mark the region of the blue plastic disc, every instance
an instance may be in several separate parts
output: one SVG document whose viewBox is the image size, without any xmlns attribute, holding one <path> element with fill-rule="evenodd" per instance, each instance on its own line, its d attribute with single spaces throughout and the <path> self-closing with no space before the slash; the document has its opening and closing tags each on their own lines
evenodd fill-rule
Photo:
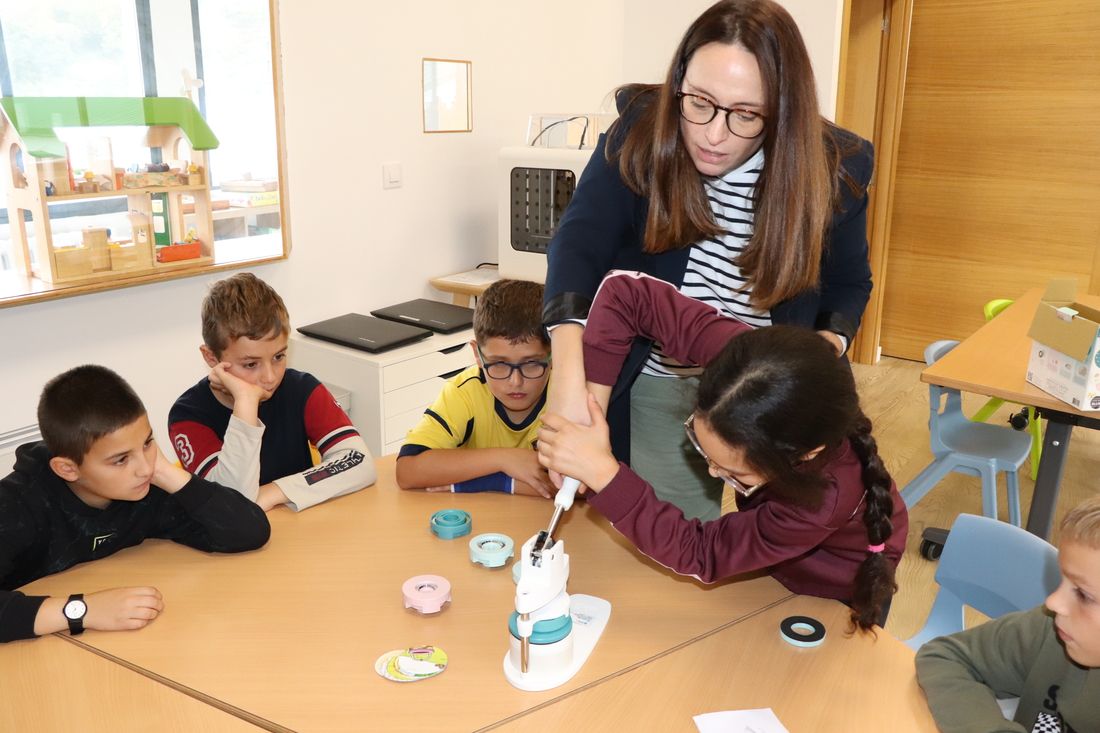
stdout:
<svg viewBox="0 0 1100 733">
<path fill-rule="evenodd" d="M 469 541 L 470 558 L 472 562 L 491 568 L 503 567 L 514 554 L 514 544 L 512 539 L 505 535 L 496 533 L 486 533 L 474 537 Z"/>
<path fill-rule="evenodd" d="M 445 509 L 433 513 L 430 520 L 430 528 L 433 534 L 442 539 L 453 539 L 467 535 L 472 531 L 472 518 L 466 511 L 455 509 Z"/>
<path fill-rule="evenodd" d="M 569 614 L 550 619 L 535 622 L 530 644 L 545 645 L 561 641 L 572 631 L 572 620 Z M 509 630 L 513 637 L 520 639 L 517 623 L 520 615 L 516 612 L 512 612 L 509 618 Z"/>
</svg>

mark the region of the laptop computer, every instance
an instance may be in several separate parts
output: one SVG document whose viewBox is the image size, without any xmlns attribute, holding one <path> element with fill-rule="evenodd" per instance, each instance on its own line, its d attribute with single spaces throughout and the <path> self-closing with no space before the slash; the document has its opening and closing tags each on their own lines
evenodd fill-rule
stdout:
<svg viewBox="0 0 1100 733">
<path fill-rule="evenodd" d="M 430 337 L 433 332 L 421 328 L 354 313 L 341 316 L 300 327 L 297 330 L 304 335 L 373 353 L 382 352 L 418 341 Z"/>
<path fill-rule="evenodd" d="M 426 299 L 416 299 L 406 302 L 371 311 L 371 314 L 379 318 L 429 329 L 441 333 L 451 333 L 471 327 L 473 319 L 473 309 Z"/>
</svg>

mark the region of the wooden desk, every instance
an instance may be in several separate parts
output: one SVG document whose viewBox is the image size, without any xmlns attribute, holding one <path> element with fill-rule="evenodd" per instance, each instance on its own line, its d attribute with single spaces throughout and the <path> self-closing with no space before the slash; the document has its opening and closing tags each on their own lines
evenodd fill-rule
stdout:
<svg viewBox="0 0 1100 733">
<path fill-rule="evenodd" d="M 496 267 L 490 268 L 481 268 L 446 276 L 429 279 L 429 283 L 436 289 L 453 294 L 453 303 L 465 307 L 471 307 L 471 299 L 480 295 L 494 282 L 501 279 Z"/>
<path fill-rule="evenodd" d="M 1044 290 L 1037 288 L 1028 291 L 1003 312 L 983 326 L 941 359 L 920 374 L 923 382 L 1001 398 L 1005 400 L 1035 407 L 1048 421 L 1044 437 L 1043 449 L 1027 523 L 1027 530 L 1044 538 L 1049 537 L 1072 430 L 1075 425 L 1100 430 L 1100 413 L 1081 411 L 1028 383 L 1025 378 L 1031 345 L 1027 332 Z M 1100 308 L 1100 296 L 1080 295 L 1079 302 Z"/>
<path fill-rule="evenodd" d="M 259 729 L 240 719 L 208 705 L 59 637 L 49 636 L 43 638 L 0 645 L 0 731 L 78 731 L 86 733 L 146 733 L 151 730 L 174 731 L 214 731 L 230 733 L 256 733 Z"/>
<path fill-rule="evenodd" d="M 631 669 L 600 685 L 584 689 L 562 700 L 499 725 L 498 731 L 697 731 L 691 717 L 702 713 L 770 707 L 789 731 L 937 731 L 915 677 L 914 652 L 881 629 L 877 639 L 864 635 L 846 636 L 848 609 L 838 602 L 805 596 L 795 596 L 698 641 L 682 646 L 647 664 Z M 818 648 L 797 648 L 780 639 L 778 628 L 781 619 L 793 615 L 809 615 L 824 622 L 828 636 Z"/>
<path fill-rule="evenodd" d="M 428 532 L 430 514 L 452 506 L 471 512 L 474 533 L 503 532 L 520 544 L 548 523 L 553 507 L 547 500 L 491 494 L 458 495 L 397 490 L 392 456 L 378 460 L 379 482 L 373 487 L 296 514 L 282 508 L 271 513 L 273 536 L 266 548 L 245 555 L 213 556 L 157 540 L 32 583 L 26 590 L 57 594 L 127 585 L 156 585 L 164 595 L 167 609 L 154 623 L 137 633 L 86 632 L 80 639 L 102 653 L 161 676 L 169 684 L 212 704 L 257 716 L 253 721 L 275 730 L 472 730 L 503 720 L 609 676 L 792 595 L 768 576 L 708 586 L 676 575 L 640 555 L 593 510 L 580 503 L 567 515 L 558 534 L 571 556 L 570 591 L 607 598 L 614 606 L 608 628 L 584 668 L 566 686 L 539 694 L 514 690 L 503 677 L 502 662 L 508 646 L 506 625 L 515 593 L 510 566 L 492 571 L 469 563 L 468 537 L 444 542 Z M 402 686 L 374 673 L 374 661 L 387 650 L 426 644 L 440 645 L 450 656 L 450 668 L 438 678 Z M 403 608 L 400 587 L 408 577 L 425 573 L 443 574 L 453 585 L 453 603 L 435 617 L 424 617 Z"/>
</svg>

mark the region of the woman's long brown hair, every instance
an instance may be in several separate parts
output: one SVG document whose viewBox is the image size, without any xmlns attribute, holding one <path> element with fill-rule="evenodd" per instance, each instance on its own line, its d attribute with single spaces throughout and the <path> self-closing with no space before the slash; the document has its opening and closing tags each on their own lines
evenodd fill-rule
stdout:
<svg viewBox="0 0 1100 733">
<path fill-rule="evenodd" d="M 686 32 L 673 57 L 665 82 L 660 85 L 631 85 L 618 90 L 626 105 L 622 118 L 634 120 L 617 149 L 608 148 L 609 161 L 617 157 L 621 175 L 632 191 L 648 198 L 649 205 L 643 250 L 655 254 L 688 246 L 706 237 L 721 235 L 723 230 L 716 224 L 698 172 L 685 147 L 681 136 L 679 102 L 675 96 L 682 88 L 686 69 L 695 50 L 710 43 L 739 44 L 755 56 L 761 73 L 765 96 L 764 165 L 755 193 L 754 233 L 746 249 L 734 262 L 747 277 L 753 305 L 763 311 L 818 285 L 825 232 L 832 212 L 842 152 L 831 125 L 819 115 L 811 63 L 797 26 L 785 9 L 770 0 L 722 0 L 703 13 Z"/>
</svg>

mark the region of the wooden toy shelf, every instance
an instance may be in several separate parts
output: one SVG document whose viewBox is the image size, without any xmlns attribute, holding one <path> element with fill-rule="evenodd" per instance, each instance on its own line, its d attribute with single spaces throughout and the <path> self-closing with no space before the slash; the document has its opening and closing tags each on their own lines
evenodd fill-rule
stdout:
<svg viewBox="0 0 1100 733">
<path fill-rule="evenodd" d="M 6 188 L 14 258 L 17 270 L 51 284 L 81 285 L 171 270 L 196 269 L 213 265 L 214 230 L 206 151 L 217 147 L 218 141 L 191 101 L 185 98 L 12 97 L 0 99 L 0 175 Z M 97 185 L 113 185 L 111 190 L 74 192 L 68 148 L 56 135 L 55 127 L 137 126 L 146 128 L 146 146 L 159 151 L 162 159 L 191 179 L 188 184 L 117 187 L 125 174 L 111 161 L 109 138 L 102 159 L 95 161 L 105 169 L 89 169 L 85 180 Z M 86 226 L 79 246 L 55 246 L 48 205 L 126 196 L 131 239 L 109 242 L 107 228 Z M 157 244 L 172 247 L 183 241 L 191 228 L 200 246 L 198 256 L 159 263 Z M 193 199 L 193 212 L 188 213 L 190 227 L 184 228 L 183 196 Z M 24 212 L 30 212 L 34 249 L 33 259 Z M 163 173 L 136 174 L 143 183 Z M 175 256 L 189 256 L 191 251 L 174 251 Z M 47 197 L 47 184 L 56 192 Z"/>
<path fill-rule="evenodd" d="M 118 197 L 135 194 L 186 192 L 207 190 L 205 185 L 180 185 L 178 186 L 167 186 L 132 188 L 124 188 L 116 190 L 87 193 L 73 193 L 61 195 L 46 196 L 47 203 L 55 203 L 79 200 L 114 197 Z"/>
</svg>

